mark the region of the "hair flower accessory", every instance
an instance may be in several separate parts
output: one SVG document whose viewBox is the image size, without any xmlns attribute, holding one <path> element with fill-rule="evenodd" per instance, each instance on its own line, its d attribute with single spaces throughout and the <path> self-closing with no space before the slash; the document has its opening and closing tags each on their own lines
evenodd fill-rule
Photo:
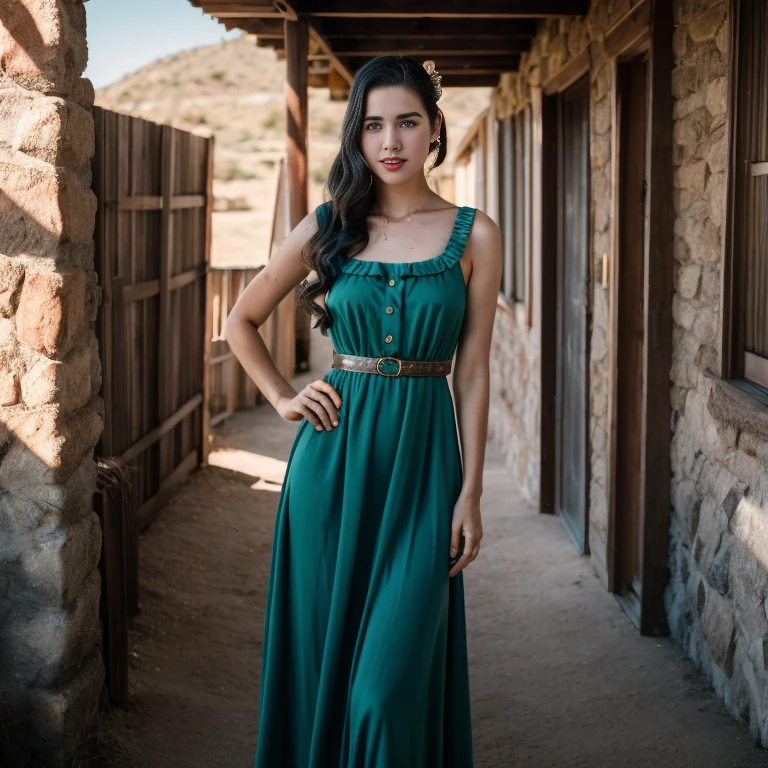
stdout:
<svg viewBox="0 0 768 768">
<path fill-rule="evenodd" d="M 435 92 L 435 96 L 436 100 L 440 98 L 442 94 L 442 85 L 441 87 L 442 78 L 435 66 L 435 62 L 432 60 L 427 60 L 422 63 L 425 69 L 431 78 Z"/>
</svg>

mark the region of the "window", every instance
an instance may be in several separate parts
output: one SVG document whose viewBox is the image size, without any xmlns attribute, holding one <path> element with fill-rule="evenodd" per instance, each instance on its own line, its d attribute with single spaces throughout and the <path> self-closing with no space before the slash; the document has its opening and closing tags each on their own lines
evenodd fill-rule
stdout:
<svg viewBox="0 0 768 768">
<path fill-rule="evenodd" d="M 732 173 L 733 193 L 731 201 L 732 267 L 733 271 L 731 375 L 746 379 L 768 388 L 768 5 L 742 0 L 738 3 L 734 55 L 735 84 L 732 145 L 733 158 Z"/>
<path fill-rule="evenodd" d="M 498 147 L 499 215 L 503 246 L 503 268 L 502 291 L 511 301 L 523 302 L 527 301 L 531 243 L 530 207 L 531 203 L 530 187 L 531 181 L 531 110 L 530 105 L 514 116 L 498 121 L 497 141 Z"/>
</svg>

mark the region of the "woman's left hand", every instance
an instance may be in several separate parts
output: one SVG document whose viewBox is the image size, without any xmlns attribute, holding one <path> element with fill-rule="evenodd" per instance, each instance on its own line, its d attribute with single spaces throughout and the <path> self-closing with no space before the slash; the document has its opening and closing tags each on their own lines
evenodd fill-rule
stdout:
<svg viewBox="0 0 768 768">
<path fill-rule="evenodd" d="M 455 557 L 459 549 L 462 533 L 463 533 L 465 541 L 463 554 L 459 560 L 450 570 L 449 577 L 453 577 L 462 570 L 477 557 L 483 534 L 479 499 L 472 499 L 460 494 L 454 509 L 451 538 L 450 553 L 450 560 Z"/>
</svg>

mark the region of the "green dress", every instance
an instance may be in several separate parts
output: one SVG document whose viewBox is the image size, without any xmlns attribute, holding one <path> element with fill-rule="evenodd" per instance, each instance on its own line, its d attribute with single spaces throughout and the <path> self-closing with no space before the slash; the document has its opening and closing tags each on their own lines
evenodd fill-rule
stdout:
<svg viewBox="0 0 768 768">
<path fill-rule="evenodd" d="M 340 424 L 331 431 L 317 431 L 306 418 L 299 423 L 278 504 L 265 615 L 256 768 L 471 768 L 473 764 L 463 582 L 463 572 L 448 578 L 453 509 L 462 486 L 463 475 L 453 402 L 446 377 L 389 377 L 331 368 L 323 378 L 341 395 Z M 400 263 L 344 260 L 324 301 L 334 321 L 329 334 L 336 351 L 356 355 L 439 361 L 453 358 L 465 314 L 466 292 L 460 262 L 476 209 L 460 207 L 445 252 L 423 261 Z M 317 217 L 330 215 L 329 202 L 317 207 Z"/>
</svg>

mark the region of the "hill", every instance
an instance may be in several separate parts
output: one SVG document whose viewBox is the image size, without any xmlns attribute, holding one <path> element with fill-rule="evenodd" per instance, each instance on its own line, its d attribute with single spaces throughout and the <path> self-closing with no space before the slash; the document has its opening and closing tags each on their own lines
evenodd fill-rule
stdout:
<svg viewBox="0 0 768 768">
<path fill-rule="evenodd" d="M 181 52 L 153 63 L 100 90 L 96 93 L 96 105 L 186 130 L 216 137 L 214 184 L 215 203 L 212 262 L 217 265 L 261 264 L 266 259 L 272 214 L 276 166 L 285 151 L 285 62 L 277 59 L 272 49 L 258 48 L 251 36 L 243 35 L 237 39 Z M 322 186 L 336 153 L 346 102 L 330 101 L 328 89 L 309 88 L 309 207 L 322 203 Z M 455 147 L 474 117 L 487 104 L 488 88 L 466 89 L 445 88 L 440 103 L 448 121 L 449 147 Z"/>
</svg>

